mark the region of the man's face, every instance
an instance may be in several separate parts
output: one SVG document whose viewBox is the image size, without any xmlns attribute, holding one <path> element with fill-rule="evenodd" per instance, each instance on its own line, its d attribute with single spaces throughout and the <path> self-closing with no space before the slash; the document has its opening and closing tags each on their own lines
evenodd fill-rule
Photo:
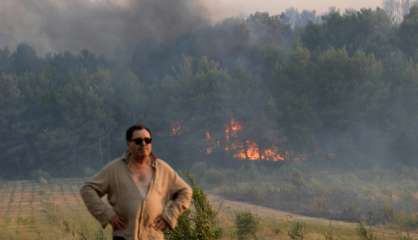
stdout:
<svg viewBox="0 0 418 240">
<path fill-rule="evenodd" d="M 147 143 L 147 139 L 151 139 L 150 133 L 145 129 L 140 129 L 142 130 L 136 130 L 134 131 L 131 139 L 128 143 L 128 151 L 133 155 L 135 159 L 140 159 L 149 156 L 152 152 L 152 143 Z"/>
</svg>

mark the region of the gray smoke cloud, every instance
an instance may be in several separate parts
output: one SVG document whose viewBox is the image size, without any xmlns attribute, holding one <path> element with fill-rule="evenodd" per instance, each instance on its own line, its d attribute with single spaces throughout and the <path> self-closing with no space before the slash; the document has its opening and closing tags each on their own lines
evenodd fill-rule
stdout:
<svg viewBox="0 0 418 240">
<path fill-rule="evenodd" d="M 117 54 L 128 54 L 137 43 L 146 38 L 151 38 L 157 41 L 169 41 L 181 32 L 193 30 L 207 23 L 208 15 L 204 6 L 200 1 L 194 0 L 128 0 L 122 1 L 108 0 L 3 0 L 0 3 L 0 47 L 8 47 L 13 49 L 18 44 L 23 42 L 34 46 L 39 53 L 62 51 L 78 51 L 82 49 L 88 49 L 97 53 L 109 56 Z"/>
</svg>

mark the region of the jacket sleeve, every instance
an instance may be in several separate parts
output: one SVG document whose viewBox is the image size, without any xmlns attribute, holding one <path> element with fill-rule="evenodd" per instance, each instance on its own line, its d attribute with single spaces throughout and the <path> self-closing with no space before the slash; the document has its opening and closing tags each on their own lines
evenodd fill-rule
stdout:
<svg viewBox="0 0 418 240">
<path fill-rule="evenodd" d="M 178 218 L 184 211 L 190 207 L 192 199 L 192 195 L 193 193 L 192 189 L 174 170 L 170 169 L 169 177 L 169 186 L 168 190 L 171 201 L 169 201 L 163 213 L 163 218 L 168 224 L 171 229 L 174 229 L 176 226 Z"/>
<path fill-rule="evenodd" d="M 100 223 L 103 228 L 105 228 L 115 214 L 113 208 L 108 204 L 104 202 L 101 198 L 109 192 L 109 168 L 105 167 L 91 179 L 85 182 L 80 191 L 81 196 L 88 210 Z"/>
</svg>

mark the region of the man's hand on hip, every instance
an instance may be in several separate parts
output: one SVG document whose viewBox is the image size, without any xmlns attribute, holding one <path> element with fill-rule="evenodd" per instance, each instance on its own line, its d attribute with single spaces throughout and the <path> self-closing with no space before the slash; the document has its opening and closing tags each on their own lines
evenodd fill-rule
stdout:
<svg viewBox="0 0 418 240">
<path fill-rule="evenodd" d="M 154 229 L 155 229 L 159 231 L 164 231 L 168 226 L 168 225 L 161 215 L 159 216 L 154 220 L 153 225 Z"/>
</svg>

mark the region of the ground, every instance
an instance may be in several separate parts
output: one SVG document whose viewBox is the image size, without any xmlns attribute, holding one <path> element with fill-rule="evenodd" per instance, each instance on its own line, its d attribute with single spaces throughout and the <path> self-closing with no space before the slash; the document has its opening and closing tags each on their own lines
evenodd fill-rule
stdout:
<svg viewBox="0 0 418 240">
<path fill-rule="evenodd" d="M 37 181 L 6 181 L 0 182 L 0 234 L 4 240 L 10 239 L 29 240 L 37 239 L 41 240 L 56 239 L 110 239 L 110 229 L 102 230 L 97 222 L 90 216 L 82 203 L 79 193 L 80 184 L 84 181 L 80 179 L 59 179 L 49 180 L 41 179 Z M 290 239 L 288 232 L 294 224 L 301 223 L 305 226 L 304 231 L 304 239 L 310 240 L 341 239 L 360 239 L 357 235 L 358 224 L 302 216 L 246 203 L 227 200 L 221 197 L 209 194 L 209 198 L 217 214 L 217 220 L 223 231 L 222 239 L 236 239 L 234 220 L 237 213 L 242 212 L 250 212 L 259 220 L 259 227 L 256 234 L 258 240 L 267 239 Z M 384 226 L 376 226 L 370 229 L 379 239 L 400 239 L 403 233 L 394 229 L 389 229 Z M 409 233 L 410 239 L 418 239 L 418 233 Z M 331 236 L 335 238 L 325 238 Z"/>
</svg>

